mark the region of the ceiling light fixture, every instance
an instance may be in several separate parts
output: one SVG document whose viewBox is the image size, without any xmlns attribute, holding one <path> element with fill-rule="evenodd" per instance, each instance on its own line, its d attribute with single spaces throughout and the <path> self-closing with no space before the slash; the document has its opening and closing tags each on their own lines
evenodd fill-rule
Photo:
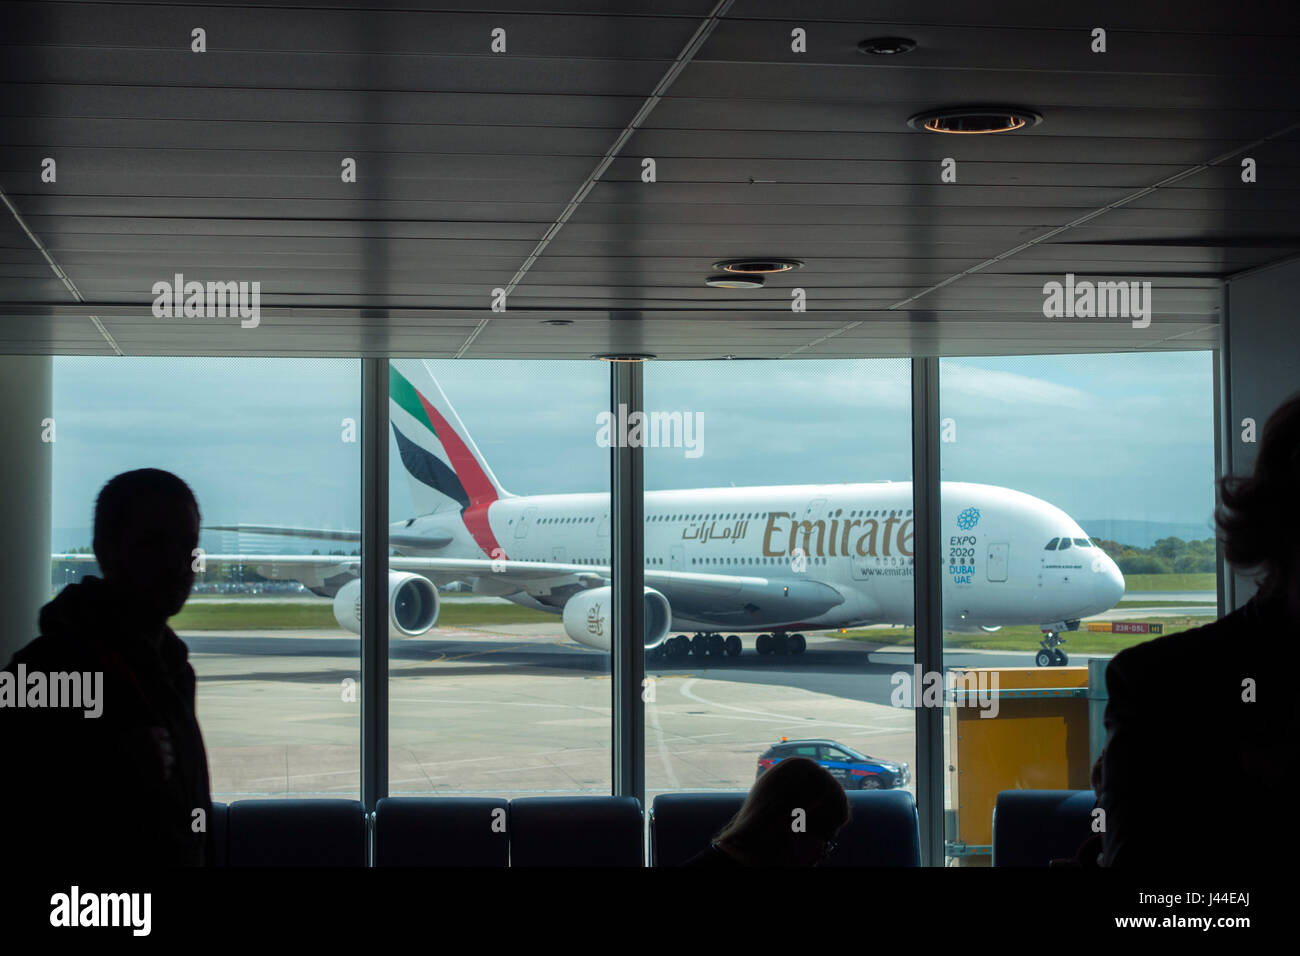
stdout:
<svg viewBox="0 0 1300 956">
<path fill-rule="evenodd" d="M 597 359 L 609 362 L 642 362 L 656 358 L 656 355 L 648 353 L 599 353 L 591 355 L 593 359 Z"/>
<path fill-rule="evenodd" d="M 880 55 L 897 55 L 909 52 L 917 46 L 916 41 L 909 38 L 899 37 L 875 37 L 861 41 L 858 45 L 859 51 L 865 54 Z"/>
<path fill-rule="evenodd" d="M 543 319 L 541 323 L 550 326 L 568 326 L 573 324 L 573 320 L 557 318 Z"/>
<path fill-rule="evenodd" d="M 1035 126 L 1042 122 L 1041 114 L 1024 108 L 1001 106 L 976 106 L 933 110 L 918 114 L 908 119 L 908 125 L 914 129 L 921 129 L 942 133 L 969 134 L 986 134 L 1012 131 L 1031 126 Z"/>
<path fill-rule="evenodd" d="M 746 276 L 742 275 L 721 274 L 708 276 L 705 281 L 706 285 L 716 288 L 735 289 L 753 289 L 762 288 L 765 284 L 765 278 L 761 275 Z"/>
<path fill-rule="evenodd" d="M 795 270 L 804 266 L 802 261 L 791 259 L 772 258 L 752 259 L 725 260 L 714 263 L 713 268 L 721 272 L 746 275 L 755 275 L 781 273 Z"/>
</svg>

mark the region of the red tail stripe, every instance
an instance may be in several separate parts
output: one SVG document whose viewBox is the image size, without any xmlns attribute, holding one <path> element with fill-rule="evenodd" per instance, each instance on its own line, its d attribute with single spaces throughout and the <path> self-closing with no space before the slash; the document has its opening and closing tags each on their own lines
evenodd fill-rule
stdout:
<svg viewBox="0 0 1300 956">
<path fill-rule="evenodd" d="M 498 499 L 495 488 L 479 465 L 475 457 L 453 428 L 422 393 L 415 391 L 426 412 L 458 478 L 471 502 L 463 513 L 465 524 L 471 535 L 486 555 L 494 560 L 505 559 L 506 554 L 491 530 L 488 514 L 490 505 Z"/>
</svg>

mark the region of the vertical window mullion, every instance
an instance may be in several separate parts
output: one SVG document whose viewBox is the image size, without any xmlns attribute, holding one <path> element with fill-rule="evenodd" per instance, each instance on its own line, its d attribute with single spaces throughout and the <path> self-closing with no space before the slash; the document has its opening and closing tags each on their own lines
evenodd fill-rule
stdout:
<svg viewBox="0 0 1300 956">
<path fill-rule="evenodd" d="M 361 724 L 362 799 L 368 811 L 374 811 L 377 801 L 387 795 L 388 779 L 388 616 L 389 412 L 389 366 L 387 358 L 366 358 L 362 360 L 361 550 L 362 605 L 361 652 L 362 719 Z"/>
<path fill-rule="evenodd" d="M 611 640 L 613 786 L 615 795 L 632 795 L 645 804 L 644 735 L 645 714 L 642 690 L 644 675 L 644 599 L 643 448 L 618 441 L 611 443 L 611 550 L 613 635 Z M 643 407 L 643 365 L 634 361 L 612 361 L 611 365 L 611 411 L 619 423 Z"/>
<path fill-rule="evenodd" d="M 931 357 L 912 359 L 912 462 L 914 529 L 914 655 L 923 675 L 943 672 L 943 635 L 941 517 L 940 453 L 939 358 Z M 918 771 L 915 775 L 923 865 L 944 866 L 944 806 L 943 708 L 919 706 L 915 708 L 915 735 Z"/>
</svg>

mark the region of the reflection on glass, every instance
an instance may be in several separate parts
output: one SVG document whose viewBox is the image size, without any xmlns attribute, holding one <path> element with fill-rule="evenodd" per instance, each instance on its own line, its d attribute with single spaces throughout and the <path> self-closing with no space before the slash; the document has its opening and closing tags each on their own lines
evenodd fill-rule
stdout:
<svg viewBox="0 0 1300 956">
<path fill-rule="evenodd" d="M 945 653 L 948 852 L 950 863 L 985 866 L 990 859 L 992 810 L 998 791 L 1014 789 L 1085 789 L 1102 740 L 1089 718 L 1089 685 L 1104 694 L 1101 667 L 1115 652 L 1146 639 L 1208 622 L 1215 616 L 1212 371 L 1209 352 L 942 360 L 940 370 Z"/>
<path fill-rule="evenodd" d="M 401 794 L 507 795 L 611 792 L 611 759 L 609 450 L 601 444 L 596 415 L 608 407 L 609 367 L 593 362 L 451 362 L 395 360 L 390 363 L 390 793 Z"/>
<path fill-rule="evenodd" d="M 911 679 L 913 640 L 910 371 L 908 361 L 869 361 L 655 363 L 646 369 L 645 535 L 646 583 L 670 608 L 671 626 L 647 637 L 646 752 L 647 798 L 672 790 L 748 789 L 757 776 L 790 754 L 811 756 L 851 789 L 913 788 L 914 713 L 893 699 L 898 675 Z"/>
<path fill-rule="evenodd" d="M 336 614 L 336 597 L 359 572 L 359 362 L 339 360 L 56 358 L 54 398 L 57 426 L 52 513 L 53 590 L 98 571 L 91 552 L 90 508 L 99 489 L 112 475 L 146 466 L 171 471 L 191 485 L 202 511 L 199 565 L 192 596 L 170 624 L 186 644 L 198 681 L 196 707 L 207 750 L 213 800 L 224 801 L 249 797 L 359 796 L 359 640 Z"/>
</svg>

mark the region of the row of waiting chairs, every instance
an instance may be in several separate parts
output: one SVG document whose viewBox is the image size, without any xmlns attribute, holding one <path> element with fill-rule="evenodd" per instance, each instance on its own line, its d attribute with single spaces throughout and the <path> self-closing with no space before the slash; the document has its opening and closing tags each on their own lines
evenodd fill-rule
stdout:
<svg viewBox="0 0 1300 956">
<path fill-rule="evenodd" d="M 366 866 L 372 829 L 374 866 L 463 867 L 505 867 L 642 866 L 642 805 L 633 797 L 587 796 L 515 798 L 398 797 L 382 799 L 369 819 L 361 802 L 348 800 L 247 800 L 214 805 L 212 823 L 218 866 Z M 1094 795 L 1091 790 L 1023 791 L 1000 792 L 994 812 L 993 863 L 995 867 L 1046 867 L 1053 858 L 1072 857 L 1089 835 Z M 921 865 L 917 811 L 911 795 L 904 791 L 849 791 L 853 820 L 837 837 L 837 847 L 825 865 L 844 867 L 909 867 Z M 650 859 L 653 866 L 679 866 L 702 849 L 739 809 L 745 793 L 665 793 L 653 799 L 650 814 Z"/>
<path fill-rule="evenodd" d="M 373 865 L 383 867 L 638 867 L 644 865 L 642 807 L 633 796 L 522 797 L 518 798 L 400 797 L 382 799 L 369 819 L 362 802 L 338 799 L 244 800 L 213 806 L 212 827 L 218 866 L 366 867 L 368 838 L 373 838 Z M 837 846 L 826 865 L 846 867 L 903 867 L 920 865 L 918 817 L 913 797 L 905 791 L 849 791 L 853 820 L 837 835 Z M 650 859 L 653 866 L 679 866 L 709 844 L 709 840 L 737 813 L 746 796 L 744 792 L 667 793 L 654 797 L 650 812 Z"/>
</svg>

